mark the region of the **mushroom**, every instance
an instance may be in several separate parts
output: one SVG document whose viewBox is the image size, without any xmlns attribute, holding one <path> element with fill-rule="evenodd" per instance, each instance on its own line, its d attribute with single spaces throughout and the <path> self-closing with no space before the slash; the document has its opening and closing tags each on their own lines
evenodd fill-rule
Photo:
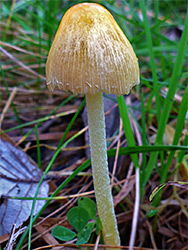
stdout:
<svg viewBox="0 0 188 250">
<path fill-rule="evenodd" d="M 57 87 L 62 90 L 71 92 L 75 94 L 85 94 L 86 98 L 90 144 L 92 170 L 95 194 L 98 211 L 102 226 L 102 231 L 105 244 L 110 245 L 120 246 L 120 241 L 114 209 L 108 170 L 105 123 L 103 101 L 103 92 L 119 95 L 128 94 L 133 86 L 139 83 L 139 70 L 137 58 L 129 42 L 109 11 L 100 5 L 95 3 L 81 3 L 72 7 L 65 13 L 56 34 L 47 59 L 46 70 L 47 83 L 49 90 L 53 91 Z"/>
</svg>

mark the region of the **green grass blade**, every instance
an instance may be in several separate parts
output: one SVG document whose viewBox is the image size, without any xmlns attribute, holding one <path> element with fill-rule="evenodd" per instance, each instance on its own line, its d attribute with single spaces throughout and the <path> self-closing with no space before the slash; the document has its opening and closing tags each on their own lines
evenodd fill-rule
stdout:
<svg viewBox="0 0 188 250">
<path fill-rule="evenodd" d="M 37 125 L 36 124 L 34 128 L 35 128 L 36 141 L 37 147 L 37 157 L 38 167 L 41 168 L 41 158 L 40 145 L 38 131 Z"/>
<path fill-rule="evenodd" d="M 119 96 L 121 97 L 117 97 L 118 104 L 121 118 L 122 118 L 122 121 L 125 134 L 127 140 L 128 146 L 135 146 L 135 142 L 129 118 L 126 104 L 123 95 Z M 139 167 L 138 156 L 136 154 L 132 154 L 131 157 L 135 166 L 135 167 Z"/>
<path fill-rule="evenodd" d="M 182 100 L 179 111 L 178 115 L 177 122 L 175 130 L 175 133 L 173 141 L 173 145 L 177 145 L 179 141 L 182 131 L 184 127 L 184 122 L 185 122 L 188 105 L 188 87 L 187 87 Z M 163 175 L 162 173 L 161 183 L 165 182 L 169 167 L 171 163 L 174 156 L 174 151 L 173 153 L 171 152 L 169 156 L 168 160 L 164 167 L 162 170 Z"/>
<path fill-rule="evenodd" d="M 185 24 L 183 32 L 179 43 L 178 50 L 175 63 L 174 66 L 171 79 L 170 80 L 168 92 L 166 98 L 164 102 L 164 106 L 161 114 L 160 121 L 159 121 L 157 134 L 155 144 L 161 144 L 162 142 L 163 137 L 166 125 L 168 120 L 172 105 L 173 100 L 179 81 L 180 76 L 182 69 L 184 56 L 186 51 L 188 39 L 188 10 L 186 16 L 185 20 Z M 157 159 L 158 154 L 157 152 L 152 154 L 151 153 L 149 161 L 147 165 L 147 170 L 146 175 L 144 181 L 144 185 L 146 184 L 152 172 L 152 171 Z"/>
<path fill-rule="evenodd" d="M 144 95 L 142 91 L 141 96 L 141 116 L 142 132 L 142 142 L 143 146 L 148 145 L 146 131 L 146 125 L 145 112 L 144 99 Z M 142 167 L 140 173 L 140 188 L 141 198 L 144 192 L 144 190 L 143 179 L 145 175 L 146 165 L 146 155 L 147 154 L 143 153 L 142 163 Z"/>
<path fill-rule="evenodd" d="M 149 24 L 147 17 L 146 8 L 145 9 L 145 4 L 144 0 L 140 0 L 139 3 L 140 3 L 140 7 L 142 12 L 144 25 L 146 36 L 146 38 L 148 46 L 149 53 L 151 65 L 152 74 L 154 86 L 154 93 L 156 101 L 157 119 L 159 122 L 161 108 L 160 108 L 159 91 L 158 80 L 156 66 L 154 54 L 153 47 L 152 37 L 151 34 Z"/>
<path fill-rule="evenodd" d="M 122 147 L 119 150 L 119 155 L 126 155 L 130 154 L 131 155 L 141 153 L 149 153 L 156 152 L 175 151 L 179 150 L 181 151 L 188 150 L 188 147 L 186 145 L 180 146 L 168 145 L 170 146 L 162 145 L 155 145 L 149 146 L 151 145 L 148 145 L 144 146 Z M 109 149 L 107 153 L 108 157 L 112 157 L 115 156 L 116 150 L 117 149 Z"/>
<path fill-rule="evenodd" d="M 184 125 L 185 117 L 186 119 L 187 108 L 188 102 L 187 104 L 188 96 L 188 87 L 187 87 L 182 100 L 179 111 L 177 121 L 174 138 L 173 141 L 173 145 L 177 145 L 179 141 Z M 169 155 L 167 163 L 162 167 L 161 172 L 160 184 L 164 183 L 166 180 L 169 168 L 171 164 L 174 157 L 175 153 L 174 151 L 171 151 Z M 155 197 L 152 203 L 153 206 L 155 206 L 159 204 L 160 198 L 160 191 Z"/>
</svg>

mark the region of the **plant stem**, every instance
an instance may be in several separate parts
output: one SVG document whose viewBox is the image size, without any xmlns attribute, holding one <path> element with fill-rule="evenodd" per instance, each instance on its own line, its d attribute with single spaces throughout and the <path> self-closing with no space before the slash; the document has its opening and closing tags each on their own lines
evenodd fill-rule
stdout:
<svg viewBox="0 0 188 250">
<path fill-rule="evenodd" d="M 135 239 L 136 235 L 138 219 L 139 215 L 140 196 L 140 172 L 138 166 L 135 171 L 136 173 L 136 193 L 135 197 L 134 210 L 132 223 L 132 227 L 130 239 L 129 244 L 129 250 L 133 250 L 134 248 Z"/>
<path fill-rule="evenodd" d="M 110 180 L 108 171 L 107 152 L 106 141 L 105 122 L 104 115 L 103 96 L 103 92 L 98 93 L 93 95 L 90 94 L 86 94 L 86 98 L 88 118 L 90 145 L 91 157 L 93 177 L 94 184 L 95 194 L 99 216 L 101 221 L 102 227 L 103 236 L 105 244 L 111 245 L 120 246 L 120 241 L 114 209 L 113 200 L 111 191 Z"/>
</svg>

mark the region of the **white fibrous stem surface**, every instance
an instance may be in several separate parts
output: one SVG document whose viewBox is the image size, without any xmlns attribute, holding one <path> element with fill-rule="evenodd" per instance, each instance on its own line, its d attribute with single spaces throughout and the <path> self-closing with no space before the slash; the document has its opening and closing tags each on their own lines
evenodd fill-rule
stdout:
<svg viewBox="0 0 188 250">
<path fill-rule="evenodd" d="M 91 160 L 92 164 L 92 171 L 94 184 L 95 194 L 99 216 L 102 224 L 102 230 L 105 244 L 119 246 L 120 244 L 119 234 L 115 215 L 112 195 L 111 191 L 110 180 L 108 171 L 107 152 L 106 142 L 105 121 L 104 115 L 103 96 L 103 92 L 98 93 L 93 95 L 89 94 L 86 94 L 86 98 L 88 117 L 89 132 L 90 142 Z"/>
</svg>

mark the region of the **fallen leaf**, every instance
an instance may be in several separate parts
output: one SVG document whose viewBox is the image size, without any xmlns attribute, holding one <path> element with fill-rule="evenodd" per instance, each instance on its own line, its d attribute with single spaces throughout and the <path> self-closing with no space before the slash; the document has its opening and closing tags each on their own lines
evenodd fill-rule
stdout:
<svg viewBox="0 0 188 250">
<path fill-rule="evenodd" d="M 166 186 L 170 186 L 168 185 L 179 187 L 177 188 L 182 188 L 188 190 L 188 182 L 180 181 L 169 181 L 167 182 L 166 182 L 157 186 L 152 192 L 150 196 L 149 197 L 149 201 L 152 201 L 156 194 L 162 189 Z"/>
<path fill-rule="evenodd" d="M 25 152 L 23 152 L 20 148 L 16 148 L 10 141 L 2 139 L 3 137 L 0 140 L 0 195 L 1 199 L 0 208 L 0 236 L 1 236 L 10 232 L 13 224 L 16 224 L 16 228 L 20 227 L 23 223 L 23 222 L 27 220 L 30 215 L 33 200 L 25 200 L 7 199 L 12 196 L 21 197 L 34 197 L 37 187 L 42 175 L 42 171 L 35 165 Z M 45 180 L 41 185 L 38 197 L 47 197 L 49 188 L 48 184 Z M 35 207 L 34 214 L 36 214 L 45 203 L 45 200 L 38 200 Z M 7 198 L 2 198 L 3 196 Z"/>
<path fill-rule="evenodd" d="M 168 237 L 172 237 L 170 238 L 174 237 L 174 233 L 167 228 L 165 227 L 160 227 L 158 230 L 158 232 Z"/>
<path fill-rule="evenodd" d="M 175 131 L 175 129 L 171 126 L 167 124 L 165 128 L 165 131 L 163 137 L 163 144 L 166 145 L 172 145 L 174 137 Z M 156 134 L 152 135 L 149 139 L 150 143 L 154 144 L 156 139 Z"/>
<path fill-rule="evenodd" d="M 184 181 L 188 182 L 188 162 L 187 164 L 186 160 L 183 160 L 180 165 L 178 169 L 179 172 L 183 180 Z"/>
</svg>

